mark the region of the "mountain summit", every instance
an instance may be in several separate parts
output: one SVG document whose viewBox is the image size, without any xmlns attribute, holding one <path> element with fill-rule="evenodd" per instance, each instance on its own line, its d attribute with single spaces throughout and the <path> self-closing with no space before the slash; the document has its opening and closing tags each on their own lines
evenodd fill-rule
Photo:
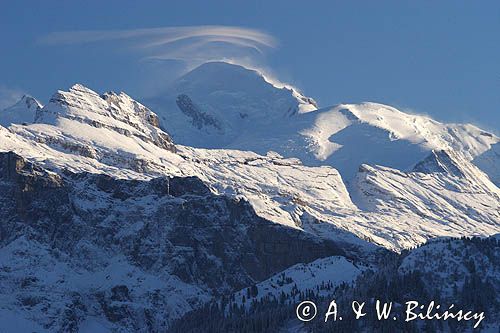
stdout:
<svg viewBox="0 0 500 333">
<path fill-rule="evenodd" d="M 62 128 L 68 128 L 77 123 L 84 125 L 103 129 L 139 139 L 145 142 L 151 142 L 160 147 L 172 150 L 176 150 L 169 135 L 160 130 L 158 117 L 153 112 L 124 93 L 107 92 L 101 95 L 80 84 L 75 84 L 67 91 L 59 91 L 54 94 L 47 105 L 37 111 L 34 123 L 56 125 Z"/>
<path fill-rule="evenodd" d="M 351 283 L 368 268 L 372 269 L 386 250 L 398 251 L 416 246 L 436 237 L 488 236 L 499 232 L 500 220 L 500 190 L 474 163 L 497 166 L 493 151 L 500 139 L 471 125 L 442 124 L 426 117 L 406 114 L 394 108 L 376 103 L 345 104 L 313 111 L 313 102 L 298 97 L 295 91 L 274 86 L 257 73 L 234 65 L 207 64 L 176 83 L 178 88 L 159 115 L 124 93 L 98 93 L 77 83 L 67 91 L 57 91 L 44 107 L 35 107 L 29 122 L 0 128 L 0 220 L 4 221 L 0 235 L 0 265 L 2 269 L 3 320 L 28 326 L 24 331 L 50 331 L 135 332 L 168 330 L 174 320 L 212 300 L 219 303 L 210 312 L 222 305 L 220 295 L 236 295 L 231 304 L 274 302 L 290 293 L 298 297 L 309 292 L 294 284 L 326 293 L 342 283 Z M 431 266 L 451 276 L 463 276 L 462 269 L 451 274 L 442 264 Z M 448 258 L 469 258 L 469 254 L 459 255 L 450 244 Z M 479 266 L 472 271 L 487 276 Z M 199 147 L 186 146 L 186 142 L 197 142 Z M 494 253 L 486 246 L 485 253 Z"/>
<path fill-rule="evenodd" d="M 257 215 L 273 222 L 323 238 L 347 244 L 356 251 L 365 251 L 375 244 L 392 249 L 413 246 L 432 236 L 453 236 L 467 234 L 491 234 L 497 227 L 499 190 L 470 160 L 462 151 L 476 154 L 487 148 L 487 143 L 496 137 L 482 135 L 482 131 L 474 127 L 447 126 L 422 117 L 408 115 L 388 106 L 371 103 L 340 106 L 286 116 L 279 116 L 280 120 L 270 124 L 257 123 L 241 129 L 241 134 L 224 149 L 206 149 L 174 144 L 168 133 L 158 127 L 160 117 L 124 93 L 98 93 L 81 85 L 75 85 L 67 91 L 58 91 L 38 113 L 34 124 L 12 125 L 7 129 L 0 127 L 0 150 L 13 151 L 58 173 L 65 169 L 76 172 L 105 173 L 113 177 L 132 179 L 148 179 L 159 176 L 196 177 L 206 184 L 214 193 L 248 200 Z M 177 111 L 188 120 L 178 128 L 199 131 L 207 126 L 217 127 L 218 123 L 187 94 L 180 94 L 176 101 L 189 116 Z M 428 156 L 439 142 L 450 144 L 449 153 Z M 409 168 L 424 160 L 427 167 L 412 173 Z M 457 178 L 453 168 L 437 168 L 457 164 L 463 175 Z M 415 225 L 416 219 L 426 229 Z M 259 154 L 243 149 L 264 152 Z"/>
<path fill-rule="evenodd" d="M 12 106 L 0 111 L 0 125 L 7 127 L 13 124 L 32 123 L 38 110 L 42 108 L 42 104 L 34 98 L 28 95 L 23 95 L 21 99 Z"/>
<path fill-rule="evenodd" d="M 162 127 L 171 134 L 175 140 L 187 145 L 211 148 L 219 148 L 229 145 L 239 138 L 257 129 L 274 125 L 296 114 L 306 113 L 317 109 L 317 104 L 313 99 L 302 95 L 295 88 L 274 84 L 261 73 L 244 67 L 223 62 L 209 62 L 198 67 L 174 81 L 165 93 L 158 97 L 146 100 L 145 104 L 149 105 L 158 113 Z"/>
<path fill-rule="evenodd" d="M 496 165 L 500 164 L 500 156 L 494 153 L 495 145 L 500 144 L 500 138 L 475 126 L 467 124 L 447 124 L 436 121 L 426 116 L 405 113 L 393 107 L 376 103 L 344 104 L 318 109 L 314 100 L 303 95 L 292 89 L 275 85 L 258 72 L 241 66 L 220 62 L 214 62 L 202 65 L 176 80 L 164 95 L 146 101 L 159 115 L 161 127 L 170 134 L 177 143 L 202 148 L 216 148 L 248 150 L 261 154 L 274 151 L 286 157 L 298 158 L 306 165 L 312 166 L 329 165 L 339 170 L 345 181 L 350 182 L 361 164 L 377 164 L 409 171 L 433 150 L 455 150 L 478 165 L 498 184 L 500 173 Z"/>
</svg>

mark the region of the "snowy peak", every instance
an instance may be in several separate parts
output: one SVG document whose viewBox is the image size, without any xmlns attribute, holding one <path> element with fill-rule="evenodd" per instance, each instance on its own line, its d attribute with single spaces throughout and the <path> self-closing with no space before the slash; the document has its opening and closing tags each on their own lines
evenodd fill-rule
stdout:
<svg viewBox="0 0 500 333">
<path fill-rule="evenodd" d="M 123 93 L 108 93 L 101 95 L 81 85 L 76 85 L 67 91 L 59 91 L 41 111 L 39 122 L 26 126 L 19 125 L 0 129 L 0 148 L 5 151 L 15 151 L 57 170 L 64 168 L 102 173 L 127 178 L 146 178 L 160 175 L 197 176 L 216 193 L 247 198 L 259 216 L 308 233 L 365 248 L 367 241 L 392 249 L 413 246 L 432 236 L 458 236 L 466 234 L 487 235 L 498 231 L 499 191 L 480 170 L 470 163 L 467 153 L 484 151 L 497 139 L 476 128 L 464 125 L 445 125 L 420 116 L 408 115 L 393 108 L 373 103 L 340 106 L 259 122 L 255 116 L 262 111 L 251 104 L 230 104 L 219 102 L 226 108 L 239 107 L 239 112 L 254 111 L 254 117 L 240 118 L 239 122 L 229 122 L 227 117 L 212 118 L 207 106 L 188 94 L 176 94 L 172 101 L 175 111 L 165 118 L 173 129 L 204 145 L 222 145 L 222 141 L 210 140 L 219 136 L 229 141 L 223 149 L 201 149 L 181 145 L 174 147 L 167 134 L 157 127 L 158 119 L 150 110 Z M 406 172 L 428 157 L 433 149 L 437 152 L 428 161 L 427 172 Z M 344 176 L 364 164 L 362 171 L 355 179 Z M 457 155 L 437 153 L 444 149 L 455 151 L 451 146 L 457 147 Z M 315 153 L 324 148 L 324 159 L 319 159 Z M 167 137 L 165 147 L 161 141 L 163 134 Z M 207 95 L 207 100 L 218 94 L 214 92 Z M 459 172 L 467 176 L 456 177 Z M 242 151 L 251 150 L 258 154 Z"/>
<path fill-rule="evenodd" d="M 426 116 L 407 113 L 390 106 L 377 103 L 344 104 L 318 109 L 314 101 L 285 86 L 274 84 L 259 72 L 242 67 L 221 62 L 205 63 L 176 80 L 164 95 L 146 101 L 159 115 L 161 125 L 177 143 L 202 148 L 249 150 L 263 155 L 272 150 L 288 158 L 298 158 L 307 166 L 329 165 L 339 170 L 344 180 L 349 183 L 356 175 L 356 171 L 361 164 L 381 165 L 405 171 L 409 171 L 433 150 L 455 151 L 482 168 L 497 185 L 500 181 L 499 156 L 492 148 L 500 142 L 500 138 L 470 124 L 447 124 L 438 122 Z"/>
<path fill-rule="evenodd" d="M 455 151 L 447 150 L 441 150 L 439 151 L 433 150 L 428 157 L 415 165 L 413 172 L 418 172 L 428 174 L 443 174 L 447 176 L 462 178 L 460 182 L 475 185 L 476 188 L 482 188 L 486 191 L 490 191 L 494 193 L 500 194 L 500 192 L 498 188 L 486 174 L 470 161 L 461 154 Z"/>
<path fill-rule="evenodd" d="M 405 237 L 406 231 L 412 228 L 414 221 L 425 221 L 427 232 L 431 232 L 446 236 L 451 236 L 450 232 L 459 231 L 463 234 L 494 234 L 498 228 L 500 195 L 500 191 L 484 173 L 459 153 L 452 151 L 442 151 L 434 151 L 422 161 L 417 164 L 412 172 L 406 172 L 382 166 L 362 165 L 354 181 L 351 185 L 353 202 L 362 210 L 389 214 L 396 217 L 393 226 L 398 225 L 399 232 L 398 237 Z M 413 217 L 405 216 L 409 212 Z"/>
<path fill-rule="evenodd" d="M 28 95 L 23 95 L 21 99 L 17 103 L 12 106 L 0 111 L 0 125 L 7 127 L 13 124 L 32 123 L 34 120 L 36 112 L 42 108 L 42 106 L 40 102 L 34 98 Z"/>
<path fill-rule="evenodd" d="M 162 128 L 171 134 L 176 142 L 191 146 L 209 148 L 218 148 L 227 147 L 235 140 L 264 127 L 275 126 L 277 122 L 285 122 L 294 116 L 316 110 L 317 106 L 313 99 L 303 96 L 294 88 L 273 83 L 262 74 L 257 71 L 240 66 L 221 62 L 211 62 L 202 65 L 174 81 L 169 87 L 165 93 L 160 96 L 146 100 L 146 104 L 152 107 L 159 116 Z"/>
<path fill-rule="evenodd" d="M 20 104 L 25 105 L 26 108 L 31 110 L 35 110 L 43 107 L 41 103 L 36 99 L 33 97 L 29 95 L 23 95 L 19 102 L 17 103 L 16 104 L 16 105 Z"/>
<path fill-rule="evenodd" d="M 317 116 L 314 121 L 314 128 L 331 142 L 341 141 L 348 132 L 352 132 L 361 140 L 374 140 L 376 144 L 392 145 L 405 142 L 415 147 L 420 147 L 423 151 L 440 150 L 453 150 L 462 152 L 466 158 L 470 160 L 489 149 L 491 145 L 500 142 L 500 138 L 469 124 L 443 124 L 426 116 L 406 113 L 393 107 L 377 103 L 362 103 L 360 104 L 344 104 L 316 111 Z M 380 135 L 384 136 L 385 142 L 381 142 L 376 138 Z M 315 138 L 314 133 L 310 137 Z"/>
<path fill-rule="evenodd" d="M 174 151 L 174 146 L 170 136 L 159 128 L 159 120 L 156 114 L 124 93 L 108 92 L 102 95 L 80 84 L 75 84 L 67 91 L 59 91 L 54 94 L 47 105 L 38 111 L 35 119 L 36 123 L 62 126 L 69 121 L 82 123 L 94 127 L 107 129 L 129 137 L 135 137 L 147 142 L 152 142 L 159 147 Z"/>
<path fill-rule="evenodd" d="M 432 150 L 431 154 L 421 162 L 417 163 L 413 170 L 414 172 L 429 173 L 448 173 L 448 174 L 460 177 L 464 177 L 465 175 L 461 168 L 459 162 L 455 158 L 457 154 L 450 151 L 440 150 L 441 151 Z"/>
<path fill-rule="evenodd" d="M 307 112 L 317 109 L 317 104 L 313 99 L 302 95 L 295 88 L 279 83 L 274 83 L 262 73 L 239 65 L 231 64 L 224 62 L 210 62 L 201 65 L 177 80 L 174 85 L 175 89 L 188 93 L 194 94 L 194 97 L 215 94 L 220 96 L 224 95 L 228 98 L 239 98 L 244 97 L 255 103 L 256 102 L 263 103 L 267 102 L 271 105 L 277 102 L 281 104 L 275 106 L 288 106 L 292 109 L 284 108 L 287 114 L 292 114 L 298 112 Z M 277 112 L 279 111 L 272 109 L 270 110 L 258 110 L 266 113 Z M 266 101 L 270 96 L 273 99 Z"/>
<path fill-rule="evenodd" d="M 499 143 L 500 139 L 494 135 L 469 124 L 447 124 L 436 121 L 426 116 L 406 113 L 386 105 L 375 103 L 363 103 L 359 104 L 343 104 L 336 106 L 322 109 L 296 117 L 295 121 L 298 125 L 291 130 L 298 130 L 305 138 L 307 145 L 295 151 L 309 151 L 315 159 L 304 160 L 308 164 L 323 164 L 330 165 L 339 170 L 346 181 L 350 181 L 355 175 L 355 171 L 362 164 L 376 164 L 408 171 L 425 158 L 433 150 L 438 151 L 442 150 L 459 152 L 466 160 L 471 160 L 491 150 L 494 145 Z M 478 165 L 484 166 L 491 179 L 498 179 L 499 171 L 494 166 L 500 159 L 490 152 L 484 159 L 477 159 Z M 290 132 L 289 137 L 294 134 Z"/>
</svg>

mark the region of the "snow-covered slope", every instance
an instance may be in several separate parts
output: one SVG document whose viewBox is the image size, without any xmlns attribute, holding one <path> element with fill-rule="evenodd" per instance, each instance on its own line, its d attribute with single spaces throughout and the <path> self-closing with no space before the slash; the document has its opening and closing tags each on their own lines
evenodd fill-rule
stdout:
<svg viewBox="0 0 500 333">
<path fill-rule="evenodd" d="M 234 294 L 235 303 L 241 305 L 248 307 L 255 301 L 260 301 L 266 297 L 268 301 L 273 299 L 278 301 L 282 293 L 292 296 L 286 300 L 292 303 L 301 302 L 300 295 L 308 290 L 318 290 L 318 295 L 323 296 L 330 295 L 335 288 L 343 283 L 351 284 L 356 278 L 366 267 L 358 265 L 340 256 L 333 256 L 319 259 L 307 264 L 302 263 L 293 266 L 251 287 L 246 288 Z M 241 301 L 245 299 L 244 303 Z"/>
<path fill-rule="evenodd" d="M 415 167 L 415 171 L 407 173 L 385 167 L 362 165 L 354 181 L 352 196 L 357 206 L 364 210 L 388 215 L 394 218 L 393 228 L 396 234 L 403 235 L 409 230 L 420 235 L 432 234 L 439 230 L 441 235 L 450 235 L 457 232 L 470 235 L 478 232 L 484 234 L 493 234 L 499 229 L 500 213 L 500 191 L 483 172 L 458 154 L 450 151 L 433 151 L 430 155 Z"/>
<path fill-rule="evenodd" d="M 163 313 L 164 318 L 151 318 L 152 326 L 163 327 L 162 323 L 168 323 L 198 305 L 211 299 L 209 293 L 201 288 L 184 282 L 176 276 L 143 271 L 123 256 L 100 252 L 103 250 L 84 240 L 78 245 L 84 257 L 76 258 L 65 252 L 62 259 L 59 251 L 35 240 L 21 236 L 0 249 L 0 265 L 6 271 L 2 273 L 0 311 L 0 328 L 9 332 L 39 332 L 70 331 L 76 327 L 80 327 L 79 332 L 106 332 L 119 331 L 120 326 L 127 327 L 126 320 L 130 323 L 129 330 L 147 326 L 144 314 L 154 307 L 157 314 Z"/>
<path fill-rule="evenodd" d="M 146 179 L 160 175 L 179 176 L 197 176 L 216 193 L 246 198 L 259 215 L 274 222 L 344 243 L 348 247 L 367 250 L 373 247 L 372 243 L 393 249 L 414 246 L 433 236 L 487 235 L 499 231 L 499 189 L 465 158 L 455 154 L 451 157 L 463 170 L 464 176 L 437 169 L 426 169 L 426 174 L 414 172 L 406 173 L 392 168 L 365 165 L 352 185 L 349 193 L 338 172 L 330 166 L 311 167 L 302 165 L 299 159 L 285 158 L 273 152 L 264 155 L 236 150 L 202 149 L 173 144 L 168 134 L 158 129 L 155 114 L 124 94 L 106 94 L 102 96 L 78 84 L 66 92 L 58 92 L 40 112 L 36 123 L 31 125 L 13 125 L 8 129 L 0 128 L 0 150 L 12 151 L 57 171 L 66 168 L 75 172 L 82 171 L 111 174 L 116 177 Z M 309 116 L 316 112 L 309 112 L 302 116 Z"/>
<path fill-rule="evenodd" d="M 158 178 L 147 181 L 118 179 L 105 175 L 66 172 L 55 174 L 12 153 L 0 153 L 0 305 L 4 314 L 34 322 L 52 331 L 77 332 L 76 327 L 85 327 L 87 321 L 101 324 L 100 332 L 142 332 L 146 326 L 152 332 L 164 331 L 170 321 L 197 307 L 218 294 L 235 292 L 245 286 L 264 279 L 295 264 L 327 256 L 345 254 L 336 244 L 260 218 L 246 201 L 213 194 L 200 180 L 193 177 Z M 8 328 L 0 317 L 0 331 Z"/>
<path fill-rule="evenodd" d="M 347 180 L 351 179 L 360 164 L 378 164 L 403 170 L 409 170 L 432 150 L 453 150 L 460 153 L 469 160 L 486 152 L 496 143 L 500 142 L 499 138 L 472 125 L 452 124 L 443 124 L 425 116 L 407 114 L 389 106 L 374 103 L 350 104 L 319 110 L 312 126 L 306 127 L 300 132 L 307 137 L 312 151 L 317 159 L 323 164 L 335 166 Z"/>
<path fill-rule="evenodd" d="M 312 99 L 302 95 L 291 87 L 284 86 L 274 83 L 259 72 L 223 62 L 211 62 L 202 65 L 175 81 L 163 95 L 146 100 L 146 104 L 150 106 L 158 113 L 162 127 L 173 136 L 174 140 L 182 144 L 198 147 L 211 148 L 224 148 L 243 135 L 252 133 L 264 127 L 276 126 L 279 122 L 296 114 L 309 112 L 318 108 L 316 102 Z"/>
<path fill-rule="evenodd" d="M 429 140 L 456 144 L 445 151 L 412 143 L 411 130 L 401 127 L 399 111 L 372 104 L 363 106 L 365 119 L 361 121 L 358 106 L 347 106 L 286 116 L 286 126 L 277 126 L 272 141 L 264 136 L 251 141 L 266 154 L 240 150 L 194 148 L 176 143 L 160 127 L 156 114 L 124 93 L 100 94 L 76 84 L 67 91 L 58 91 L 44 107 L 37 110 L 34 124 L 0 126 L 0 152 L 13 151 L 24 158 L 6 154 L 0 173 L 0 212 L 3 216 L 1 244 L 2 290 L 7 290 L 0 305 L 2 314 L 18 318 L 21 324 L 34 330 L 44 327 L 72 329 L 66 325 L 93 330 L 140 330 L 146 325 L 160 329 L 166 327 L 170 321 L 199 306 L 219 293 L 231 293 L 256 283 L 258 295 L 265 296 L 280 282 L 287 293 L 295 293 L 291 279 L 306 288 L 324 286 L 324 293 L 339 283 L 352 281 L 362 269 L 339 255 L 360 259 L 372 258 L 380 246 L 394 250 L 411 247 L 437 236 L 490 235 L 500 231 L 500 189 L 469 160 L 496 139 L 468 126 L 449 137 L 438 135 L 441 124 L 425 135 Z M 388 133 L 405 138 L 403 146 L 388 144 L 384 149 L 399 151 L 411 168 L 404 171 L 388 166 L 361 164 L 347 188 L 338 170 L 328 165 L 304 165 L 299 158 L 284 157 L 268 147 L 320 164 L 332 160 L 343 148 L 331 143 L 313 145 L 313 140 L 350 129 L 355 139 L 362 128 L 367 130 L 365 142 L 375 142 Z M 323 162 L 315 154 L 322 146 L 331 148 Z M 381 126 L 386 124 L 402 129 L 396 134 Z M 384 122 L 369 118 L 379 110 Z M 160 309 L 154 316 L 146 313 L 152 309 Z M 377 137 L 373 132 L 374 127 L 384 135 Z M 283 269 L 284 274 L 268 278 Z M 413 149 L 423 149 L 418 156 Z"/>
<path fill-rule="evenodd" d="M 95 92 L 81 85 L 77 84 L 70 88 L 69 92 L 59 91 L 53 95 L 48 104 L 38 111 L 35 119 L 35 123 L 55 125 L 63 129 L 72 124 L 82 124 L 80 132 L 84 132 L 85 125 L 117 133 L 135 140 L 139 139 L 148 144 L 152 144 L 173 152 L 175 149 L 171 139 L 166 133 L 160 130 L 158 117 L 153 112 L 123 93 L 117 94 L 112 92 L 106 93 L 101 96 Z M 103 138 L 108 145 L 114 138 Z"/>
<path fill-rule="evenodd" d="M 0 111 L 0 125 L 7 127 L 13 124 L 33 123 L 36 114 L 43 106 L 34 98 L 25 94 L 17 103 L 12 106 Z"/>
<path fill-rule="evenodd" d="M 408 114 L 389 106 L 375 103 L 343 104 L 318 110 L 312 99 L 303 96 L 294 91 L 272 85 L 259 73 L 240 66 L 223 63 L 207 63 L 178 79 L 163 96 L 144 101 L 159 114 L 162 128 L 172 135 L 177 143 L 196 147 L 211 148 L 226 148 L 253 151 L 263 155 L 270 150 L 275 151 L 286 157 L 300 158 L 305 165 L 329 165 L 335 167 L 348 182 L 354 177 L 357 169 L 362 164 L 377 164 L 408 171 L 432 150 L 454 150 L 460 152 L 469 160 L 475 160 L 498 186 L 500 157 L 490 149 L 500 142 L 500 138 L 472 125 L 454 124 L 443 124 L 425 116 Z"/>
<path fill-rule="evenodd" d="M 473 162 L 476 165 L 487 174 L 488 174 L 491 180 L 498 186 L 500 186 L 500 141 L 498 143 L 491 145 L 490 149 L 481 154 L 475 158 Z"/>
</svg>

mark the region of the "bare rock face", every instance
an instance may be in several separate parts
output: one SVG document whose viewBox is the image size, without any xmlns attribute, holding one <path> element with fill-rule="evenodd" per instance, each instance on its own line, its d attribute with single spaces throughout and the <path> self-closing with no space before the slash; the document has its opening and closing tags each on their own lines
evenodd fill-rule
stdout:
<svg viewBox="0 0 500 333">
<path fill-rule="evenodd" d="M 172 320 L 217 295 L 229 293 L 266 278 L 298 262 L 309 262 L 321 257 L 345 253 L 334 243 L 310 236 L 302 231 L 275 224 L 257 216 L 247 201 L 214 195 L 198 178 L 158 178 L 150 181 L 120 180 L 105 175 L 64 173 L 60 176 L 46 171 L 12 153 L 0 153 L 0 251 L 2 255 L 2 285 L 26 304 L 27 317 L 39 319 L 38 324 L 54 331 L 78 331 L 79 325 L 87 319 L 95 317 L 105 318 L 109 328 L 134 331 L 164 331 Z M 26 261 L 37 263 L 29 269 L 21 264 Z M 23 283 L 19 283 L 18 276 L 23 276 Z M 54 272 L 46 277 L 45 270 Z"/>
<path fill-rule="evenodd" d="M 219 131 L 223 131 L 222 126 L 215 116 L 202 111 L 191 99 L 188 95 L 184 94 L 179 94 L 176 99 L 176 103 L 180 110 L 187 116 L 192 119 L 191 121 L 193 126 L 200 130 L 207 127 L 212 127 Z"/>
</svg>

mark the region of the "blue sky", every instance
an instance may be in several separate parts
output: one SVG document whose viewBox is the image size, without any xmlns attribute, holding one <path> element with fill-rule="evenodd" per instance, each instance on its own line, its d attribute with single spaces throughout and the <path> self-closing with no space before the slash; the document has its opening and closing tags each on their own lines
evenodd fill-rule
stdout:
<svg viewBox="0 0 500 333">
<path fill-rule="evenodd" d="M 0 4 L 0 107 L 20 93 L 27 92 L 45 102 L 55 90 L 67 88 L 77 81 L 99 91 L 122 90 L 137 98 L 160 90 L 173 78 L 203 59 L 226 53 L 232 58 L 263 68 L 281 80 L 295 85 L 324 106 L 345 102 L 377 101 L 415 112 L 428 114 L 439 120 L 454 122 L 472 122 L 499 133 L 500 118 L 500 2 L 444 1 L 343 1 L 188 1 L 11 1 Z M 162 38 L 162 34 L 175 37 L 180 35 L 184 39 L 153 51 L 142 46 Z M 206 43 L 208 37 L 196 37 L 208 24 L 222 31 L 215 43 Z M 99 41 L 84 41 L 76 32 L 93 31 L 91 36 L 105 36 Z M 140 28 L 144 35 L 129 38 Z M 163 60 L 150 59 L 167 53 Z M 188 32 L 177 27 L 191 27 Z"/>
</svg>

